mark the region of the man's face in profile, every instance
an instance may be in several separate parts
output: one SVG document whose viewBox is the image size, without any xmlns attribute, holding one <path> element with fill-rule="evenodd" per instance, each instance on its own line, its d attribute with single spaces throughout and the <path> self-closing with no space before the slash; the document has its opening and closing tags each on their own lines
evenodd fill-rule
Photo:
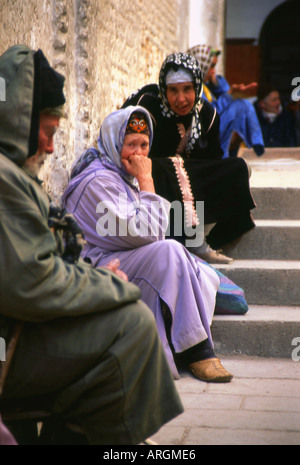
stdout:
<svg viewBox="0 0 300 465">
<path fill-rule="evenodd" d="M 37 176 L 48 155 L 53 153 L 53 145 L 54 135 L 59 125 L 60 117 L 55 115 L 45 114 L 41 113 L 40 116 L 39 132 L 38 149 L 36 154 L 26 159 L 24 166 L 35 177 Z"/>
</svg>

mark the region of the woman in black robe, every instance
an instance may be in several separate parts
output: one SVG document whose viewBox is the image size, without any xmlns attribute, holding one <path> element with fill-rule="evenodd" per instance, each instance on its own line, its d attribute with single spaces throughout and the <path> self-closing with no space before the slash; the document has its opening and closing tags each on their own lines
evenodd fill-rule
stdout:
<svg viewBox="0 0 300 465">
<path fill-rule="evenodd" d="M 157 193 L 172 202 L 178 200 L 187 206 L 193 204 L 189 222 L 194 227 L 198 221 L 194 202 L 204 201 L 205 239 L 201 247 L 187 247 L 193 252 L 209 263 L 229 263 L 233 260 L 215 251 L 255 227 L 250 210 L 256 207 L 250 191 L 248 165 L 243 158 L 222 159 L 223 153 L 220 145 L 219 126 L 219 117 L 214 109 L 206 100 L 202 99 L 202 79 L 199 64 L 195 58 L 185 53 L 176 53 L 168 56 L 162 65 L 159 76 L 159 85 L 151 84 L 144 87 L 128 98 L 122 106 L 141 105 L 149 111 L 153 119 L 154 129 L 154 137 L 150 155 L 152 161 L 155 189 Z M 174 223 L 170 230 L 170 235 L 184 244 L 188 236 L 183 233 L 179 235 L 174 233 L 176 228 Z"/>
</svg>

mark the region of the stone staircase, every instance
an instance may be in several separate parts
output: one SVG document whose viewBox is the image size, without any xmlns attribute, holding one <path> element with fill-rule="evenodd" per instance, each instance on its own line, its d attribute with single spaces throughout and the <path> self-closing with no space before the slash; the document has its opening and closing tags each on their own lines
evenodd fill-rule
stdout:
<svg viewBox="0 0 300 465">
<path fill-rule="evenodd" d="M 224 248 L 224 252 L 236 260 L 230 265 L 219 265 L 218 269 L 244 289 L 249 307 L 248 314 L 241 316 L 215 316 L 212 328 L 216 351 L 220 354 L 243 354 L 268 357 L 290 358 L 294 347 L 292 343 L 293 339 L 300 336 L 300 148 L 295 149 L 267 149 L 263 157 L 257 158 L 252 150 L 245 149 L 239 154 L 247 160 L 252 170 L 250 183 L 257 208 L 253 211 L 256 227 L 235 243 Z"/>
</svg>

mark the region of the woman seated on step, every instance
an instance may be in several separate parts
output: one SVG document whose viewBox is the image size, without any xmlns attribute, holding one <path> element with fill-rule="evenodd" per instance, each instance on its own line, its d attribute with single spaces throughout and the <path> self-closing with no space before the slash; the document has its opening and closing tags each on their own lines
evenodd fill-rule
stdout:
<svg viewBox="0 0 300 465">
<path fill-rule="evenodd" d="M 124 102 L 123 107 L 130 105 L 139 105 L 147 109 L 153 118 L 154 136 L 150 152 L 155 189 L 157 193 L 171 202 L 175 201 L 192 204 L 204 201 L 204 233 L 205 239 L 200 246 L 188 249 L 208 263 L 232 263 L 231 258 L 219 253 L 219 249 L 238 238 L 255 226 L 250 211 L 256 207 L 249 188 L 249 172 L 247 164 L 242 158 L 232 158 L 222 159 L 223 153 L 220 145 L 219 116 L 215 108 L 202 98 L 203 86 L 200 69 L 197 60 L 189 54 L 176 53 L 168 56 L 162 65 L 159 75 L 159 84 L 150 84 L 144 87 L 131 96 Z M 172 236 L 172 227 L 170 236 L 185 244 L 186 237 Z"/>
<path fill-rule="evenodd" d="M 86 243 L 82 257 L 96 266 L 105 266 L 113 260 L 119 260 L 121 269 L 126 273 L 129 279 L 140 287 L 142 298 L 152 310 L 155 316 L 159 333 L 167 355 L 174 377 L 178 379 L 178 363 L 183 364 L 200 380 L 214 382 L 229 382 L 232 378 L 215 355 L 210 327 L 212 322 L 219 279 L 214 270 L 203 263 L 197 258 L 192 257 L 185 247 L 177 241 L 164 239 L 168 221 L 170 203 L 155 193 L 150 159 L 148 155 L 153 137 L 153 129 L 150 115 L 144 108 L 130 106 L 106 116 L 101 128 L 97 148 L 91 148 L 84 153 L 73 166 L 70 183 L 63 196 L 63 204 L 69 212 L 73 213 L 85 234 Z"/>
</svg>

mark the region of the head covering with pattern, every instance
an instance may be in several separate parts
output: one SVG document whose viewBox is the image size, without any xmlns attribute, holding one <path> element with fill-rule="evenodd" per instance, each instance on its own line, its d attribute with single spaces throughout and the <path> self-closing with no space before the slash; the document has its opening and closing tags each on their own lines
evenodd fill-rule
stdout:
<svg viewBox="0 0 300 465">
<path fill-rule="evenodd" d="M 179 118 L 170 107 L 167 97 L 167 84 L 166 79 L 170 69 L 177 70 L 182 68 L 190 72 L 193 80 L 195 91 L 195 100 L 193 108 L 190 114 L 192 117 L 191 129 L 188 142 L 187 141 L 186 151 L 190 152 L 193 148 L 196 141 L 200 136 L 201 132 L 200 113 L 202 106 L 202 101 L 201 99 L 203 90 L 202 79 L 202 74 L 197 60 L 192 55 L 180 52 L 168 56 L 163 63 L 159 75 L 159 89 L 161 101 L 162 115 L 168 118 L 175 117 Z"/>
<path fill-rule="evenodd" d="M 199 64 L 202 73 L 203 79 L 204 79 L 211 65 L 212 59 L 213 57 L 221 55 L 221 51 L 212 47 L 213 46 L 203 45 L 197 45 L 187 50 L 189 51 L 186 52 L 195 57 Z"/>
</svg>

